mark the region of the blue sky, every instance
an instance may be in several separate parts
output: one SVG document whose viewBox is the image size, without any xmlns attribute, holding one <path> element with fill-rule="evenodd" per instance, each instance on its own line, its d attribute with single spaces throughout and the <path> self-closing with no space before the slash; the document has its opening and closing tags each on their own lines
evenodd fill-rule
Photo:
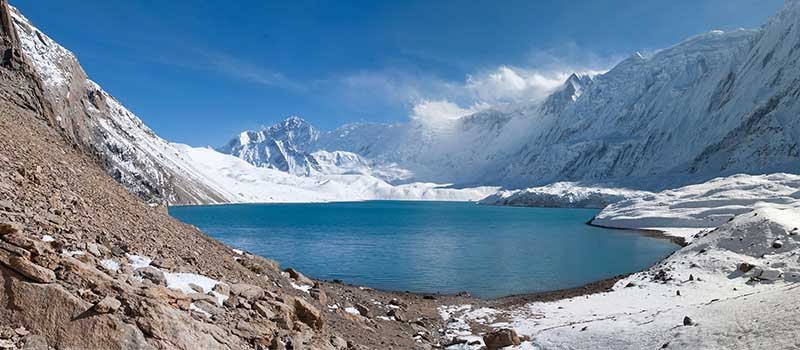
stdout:
<svg viewBox="0 0 800 350">
<path fill-rule="evenodd" d="M 514 101 L 544 94 L 568 72 L 603 70 L 636 51 L 651 52 L 713 29 L 757 28 L 783 5 L 783 0 L 669 0 L 415 1 L 317 1 L 95 0 L 12 0 L 35 25 L 76 54 L 89 75 L 166 139 L 198 146 L 222 144 L 239 131 L 273 123 L 290 114 L 299 115 L 326 131 L 346 122 L 365 121 L 393 122 L 406 120 L 412 115 L 436 113 L 458 115 L 476 105 Z"/>
</svg>

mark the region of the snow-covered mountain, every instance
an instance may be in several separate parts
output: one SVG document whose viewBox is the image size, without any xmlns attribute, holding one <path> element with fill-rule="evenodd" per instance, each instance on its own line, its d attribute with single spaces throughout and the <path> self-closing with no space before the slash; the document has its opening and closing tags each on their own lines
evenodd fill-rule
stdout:
<svg viewBox="0 0 800 350">
<path fill-rule="evenodd" d="M 282 122 L 259 131 L 244 131 L 237 137 L 224 146 L 217 150 L 223 153 L 231 154 L 259 167 L 264 167 L 278 170 L 298 175 L 310 175 L 315 171 L 319 172 L 321 169 L 315 158 L 305 151 L 309 145 L 315 143 L 319 137 L 319 131 L 304 120 L 292 115 Z"/>
<path fill-rule="evenodd" d="M 420 118 L 397 124 L 355 123 L 322 133 L 297 116 L 260 131 L 246 131 L 218 150 L 227 164 L 234 164 L 232 158 L 246 161 L 249 167 L 210 167 L 190 155 L 214 151 L 205 149 L 190 150 L 161 139 L 131 112 L 86 76 L 74 55 L 46 36 L 15 10 L 13 16 L 25 52 L 44 82 L 46 95 L 55 108 L 51 123 L 77 146 L 92 154 L 118 181 L 148 201 L 177 203 L 208 203 L 279 198 L 262 192 L 258 199 L 233 186 L 244 186 L 246 182 L 229 179 L 254 178 L 267 189 L 277 177 L 309 191 L 328 180 L 346 185 L 344 190 L 307 198 L 379 198 L 375 193 L 364 195 L 366 189 L 419 182 L 441 190 L 437 183 L 455 184 L 457 188 L 488 185 L 523 188 L 570 180 L 586 184 L 601 182 L 618 188 L 657 189 L 704 181 L 710 178 L 737 173 L 800 172 L 800 103 L 800 25 L 800 1 L 790 0 L 779 14 L 760 29 L 704 33 L 647 57 L 636 53 L 602 75 L 571 75 L 563 86 L 541 101 L 500 106 L 456 119 L 445 118 L 435 123 Z M 263 176 L 265 169 L 282 173 Z M 246 173 L 232 174 L 234 168 Z"/>
<path fill-rule="evenodd" d="M 18 10 L 12 8 L 12 17 L 24 53 L 43 82 L 46 99 L 53 105 L 54 113 L 48 122 L 77 147 L 94 156 L 110 175 L 135 194 L 152 203 L 190 204 L 244 202 L 310 202 L 379 199 L 478 200 L 497 189 L 489 187 L 458 189 L 435 183 L 409 183 L 396 187 L 381 178 L 403 178 L 403 171 L 389 166 L 372 164 L 357 155 L 345 152 L 319 152 L 312 154 L 304 150 L 320 136 L 318 132 L 299 118 L 290 118 L 280 125 L 259 132 L 245 133 L 223 149 L 255 164 L 251 164 L 231 155 L 208 149 L 170 143 L 159 137 L 121 103 L 88 78 L 75 56 L 32 25 Z"/>
<path fill-rule="evenodd" d="M 318 149 L 353 152 L 378 163 L 393 163 L 411 172 L 413 180 L 455 183 L 461 185 L 488 184 L 517 188 L 548 184 L 557 181 L 603 182 L 648 189 L 657 189 L 703 181 L 718 176 L 739 173 L 800 172 L 800 105 L 797 101 L 800 94 L 800 25 L 800 2 L 792 0 L 768 23 L 758 30 L 714 31 L 699 35 L 647 57 L 636 53 L 603 74 L 592 76 L 573 75 L 556 91 L 543 101 L 492 109 L 432 126 L 418 120 L 397 124 L 349 124 L 331 132 L 321 133 L 316 145 Z"/>
</svg>

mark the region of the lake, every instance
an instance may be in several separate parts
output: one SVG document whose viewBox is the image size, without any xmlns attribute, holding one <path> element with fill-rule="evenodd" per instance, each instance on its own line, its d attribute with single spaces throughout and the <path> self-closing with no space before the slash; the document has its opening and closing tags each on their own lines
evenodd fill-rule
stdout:
<svg viewBox="0 0 800 350">
<path fill-rule="evenodd" d="M 487 298 L 576 287 L 594 281 L 645 269 L 679 248 L 668 240 L 646 236 L 636 232 L 592 227 L 585 224 L 598 210 L 485 206 L 461 202 L 368 201 L 360 202 L 305 204 L 262 204 L 170 207 L 169 212 L 177 219 L 197 226 L 213 237 L 234 247 L 276 260 L 284 267 L 293 267 L 314 278 L 328 280 L 338 279 L 348 283 L 388 290 L 434 293 L 469 292 L 476 296 Z"/>
</svg>

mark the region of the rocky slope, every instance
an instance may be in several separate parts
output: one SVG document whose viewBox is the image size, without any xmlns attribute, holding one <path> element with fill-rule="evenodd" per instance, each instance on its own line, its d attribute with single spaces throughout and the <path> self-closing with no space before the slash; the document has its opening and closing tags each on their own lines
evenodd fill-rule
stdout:
<svg viewBox="0 0 800 350">
<path fill-rule="evenodd" d="M 61 111 L 43 91 L 44 86 L 22 50 L 5 0 L 0 0 L 0 148 L 0 306 L 0 348 L 11 349 L 326 349 L 428 348 L 440 338 L 435 329 L 441 325 L 433 311 L 437 302 L 410 295 L 376 292 L 337 284 L 314 281 L 293 270 L 281 271 L 275 262 L 232 249 L 212 239 L 195 228 L 172 219 L 162 207 L 149 205 L 131 194 L 107 174 L 95 155 L 76 145 L 75 133 L 66 133 L 54 111 Z M 347 311 L 353 309 L 362 310 L 357 316 Z"/>
<path fill-rule="evenodd" d="M 74 145 L 93 157 L 111 175 L 133 193 L 151 202 L 158 203 L 211 203 L 225 200 L 222 196 L 194 172 L 191 166 L 177 156 L 177 151 L 168 143 L 159 137 L 113 97 L 88 78 L 74 55 L 41 32 L 16 10 L 11 8 L 11 19 L 20 40 L 20 51 L 31 61 L 31 66 L 42 79 L 44 95 L 52 107 L 53 112 L 48 121 Z"/>
</svg>

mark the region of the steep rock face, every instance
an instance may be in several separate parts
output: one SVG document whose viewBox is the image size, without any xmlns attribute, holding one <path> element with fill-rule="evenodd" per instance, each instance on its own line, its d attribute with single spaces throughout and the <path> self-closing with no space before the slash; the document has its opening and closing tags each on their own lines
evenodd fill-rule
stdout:
<svg viewBox="0 0 800 350">
<path fill-rule="evenodd" d="M 32 68 L 20 47 L 20 39 L 14 28 L 7 1 L 3 0 L 0 4 L 0 67 L 5 69 L 0 69 L 0 88 L 1 97 L 21 107 L 35 112 L 48 123 L 53 123 L 55 119 L 52 107 L 44 97 L 43 92 L 42 81 Z"/>
<path fill-rule="evenodd" d="M 44 95 L 54 110 L 48 121 L 57 128 L 72 144 L 95 157 L 108 173 L 132 192 L 149 202 L 192 203 L 203 203 L 224 201 L 223 196 L 209 186 L 193 172 L 191 165 L 176 156 L 178 152 L 168 143 L 160 138 L 114 98 L 89 79 L 74 55 L 40 31 L 15 9 L 11 8 L 10 24 L 14 25 L 22 53 L 30 60 L 31 66 L 41 79 Z"/>
</svg>

